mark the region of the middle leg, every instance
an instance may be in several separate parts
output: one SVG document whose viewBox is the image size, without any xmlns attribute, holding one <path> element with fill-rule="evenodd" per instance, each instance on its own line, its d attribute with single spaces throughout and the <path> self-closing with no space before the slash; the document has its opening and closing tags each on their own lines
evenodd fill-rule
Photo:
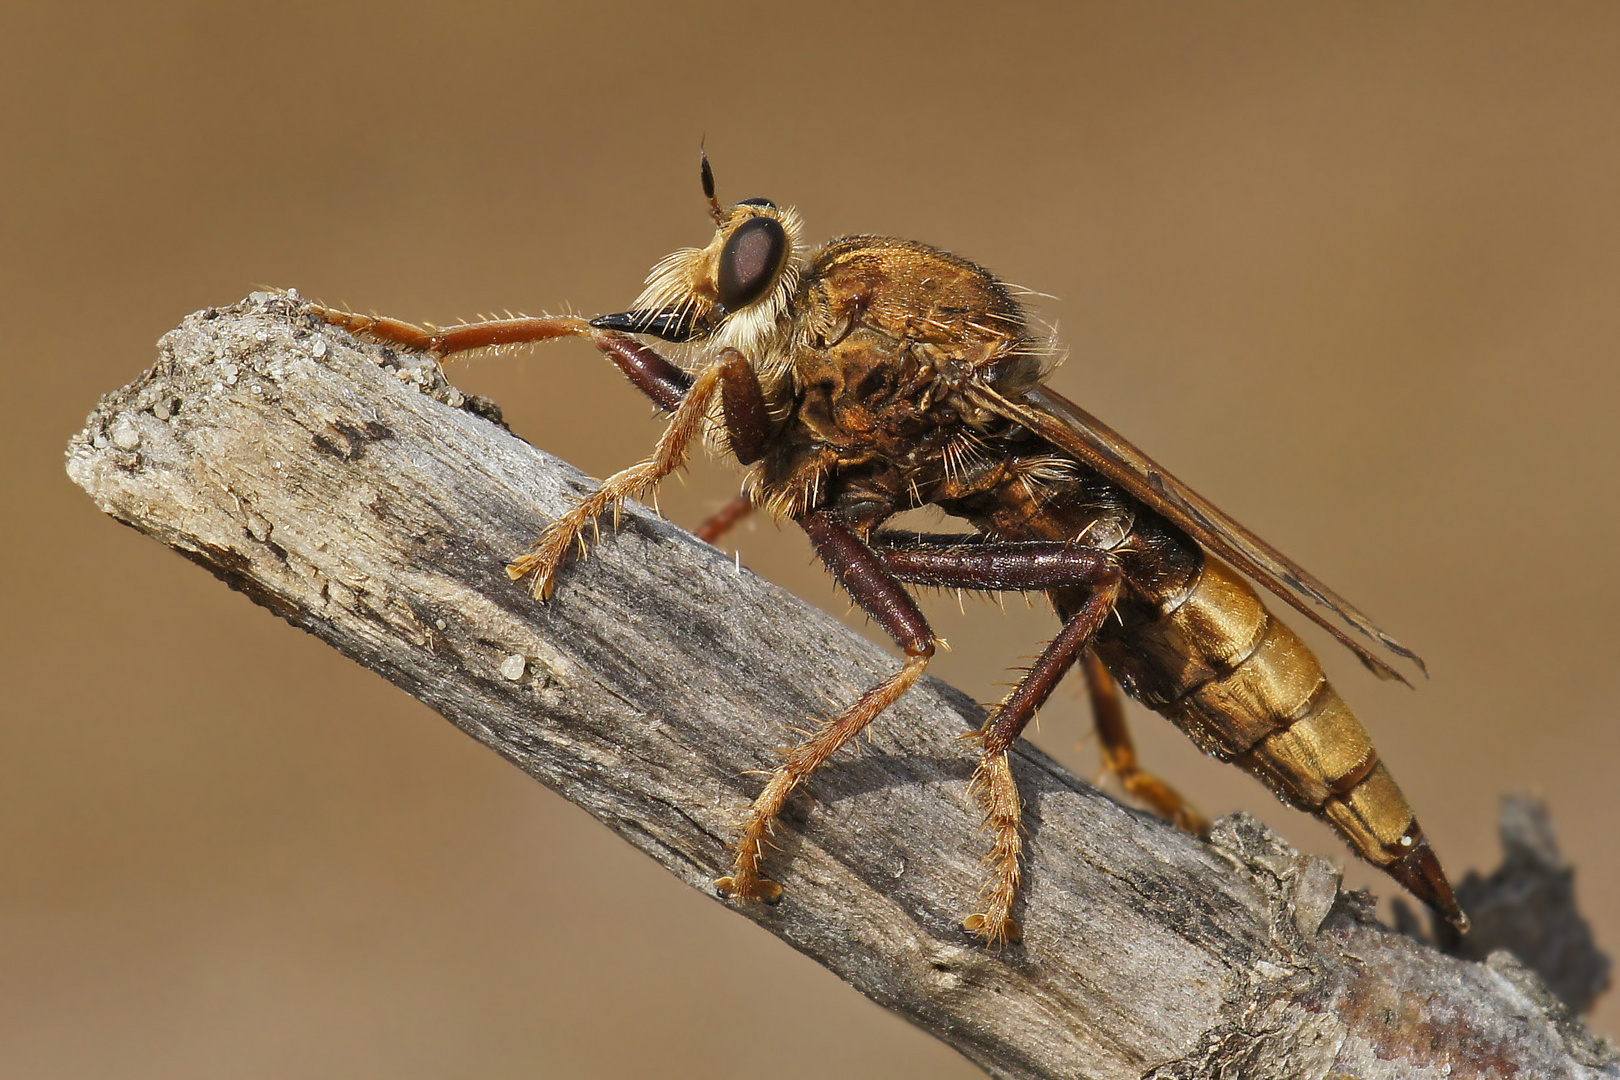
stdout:
<svg viewBox="0 0 1620 1080">
<path fill-rule="evenodd" d="M 833 754 L 910 689 L 925 670 L 936 648 L 934 633 L 904 585 L 885 568 L 879 554 L 831 513 L 813 511 L 800 519 L 820 558 L 862 608 L 886 629 L 907 656 L 902 668 L 871 690 L 788 754 L 752 805 L 734 852 L 733 873 L 715 882 L 721 892 L 740 899 L 773 902 L 782 896 L 781 885 L 760 875 L 759 866 L 770 834 L 790 794 Z"/>
</svg>

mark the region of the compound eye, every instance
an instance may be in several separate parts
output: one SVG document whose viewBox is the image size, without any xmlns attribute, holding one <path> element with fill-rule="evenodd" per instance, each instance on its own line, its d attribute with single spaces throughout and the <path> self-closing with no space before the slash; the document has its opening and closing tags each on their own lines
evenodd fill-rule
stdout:
<svg viewBox="0 0 1620 1080">
<path fill-rule="evenodd" d="M 757 215 L 740 225 L 726 242 L 719 259 L 717 289 L 720 306 L 727 312 L 733 312 L 760 299 L 775 281 L 787 254 L 788 243 L 785 231 L 776 219 Z"/>
</svg>

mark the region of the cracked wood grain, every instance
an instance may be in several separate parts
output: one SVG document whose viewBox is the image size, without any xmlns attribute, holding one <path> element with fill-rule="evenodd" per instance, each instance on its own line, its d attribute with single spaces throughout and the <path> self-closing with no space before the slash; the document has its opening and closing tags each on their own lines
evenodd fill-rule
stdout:
<svg viewBox="0 0 1620 1080">
<path fill-rule="evenodd" d="M 256 294 L 235 306 L 198 312 L 162 340 L 156 366 L 102 402 L 69 448 L 68 472 L 107 513 L 178 550 L 269 609 L 405 689 L 530 775 L 578 804 L 693 887 L 713 897 L 735 823 L 792 727 L 855 695 L 893 669 L 891 655 L 639 507 L 564 573 L 555 599 L 542 605 L 508 580 L 503 566 L 591 483 L 583 475 L 504 430 L 492 409 L 449 386 L 432 359 L 359 342 L 308 317 L 294 295 Z M 954 739 L 981 719 L 965 695 L 928 680 L 874 726 L 871 739 L 837 758 L 788 807 L 771 871 L 788 889 L 781 905 L 738 909 L 875 1000 L 949 1043 L 997 1077 L 1193 1078 L 1620 1077 L 1612 1047 L 1593 1041 L 1531 974 L 1502 952 L 1479 964 L 1450 958 L 1373 922 L 1365 899 L 1341 893 L 1331 864 L 1298 856 L 1251 818 L 1227 818 L 1207 845 L 1117 804 L 1023 745 L 1014 766 L 1030 812 L 1024 944 L 997 954 L 979 946 L 959 927 L 980 882 L 983 839 L 966 787 L 974 757 Z"/>
</svg>

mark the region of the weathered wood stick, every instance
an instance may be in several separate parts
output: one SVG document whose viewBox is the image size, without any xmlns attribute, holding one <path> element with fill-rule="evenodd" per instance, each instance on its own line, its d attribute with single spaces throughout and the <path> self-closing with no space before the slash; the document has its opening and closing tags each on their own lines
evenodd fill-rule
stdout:
<svg viewBox="0 0 1620 1080">
<path fill-rule="evenodd" d="M 257 294 L 232 308 L 199 312 L 162 340 L 160 361 L 132 385 L 104 399 L 70 447 L 68 470 L 106 512 L 182 552 L 252 598 L 423 700 L 471 736 L 583 807 L 690 885 L 712 896 L 736 822 L 791 733 L 891 672 L 895 658 L 662 520 L 634 507 L 564 574 L 554 600 L 540 604 L 507 578 L 504 565 L 589 485 L 587 478 L 510 434 L 446 382 L 433 359 L 361 343 L 308 317 L 294 296 Z M 1482 965 L 1448 958 L 1376 924 L 1326 861 L 1300 857 L 1248 817 L 1226 819 L 1209 845 L 1113 802 L 1027 746 L 1014 759 L 1030 827 L 1023 944 L 1000 953 L 984 950 L 960 926 L 973 905 L 986 843 L 967 786 L 974 754 L 954 739 L 982 718 L 967 697 L 933 681 L 909 695 L 790 804 L 770 870 L 788 889 L 781 905 L 740 911 L 1000 1077 L 1620 1077 L 1612 1048 L 1593 1042 L 1528 972 L 1501 953 Z"/>
</svg>

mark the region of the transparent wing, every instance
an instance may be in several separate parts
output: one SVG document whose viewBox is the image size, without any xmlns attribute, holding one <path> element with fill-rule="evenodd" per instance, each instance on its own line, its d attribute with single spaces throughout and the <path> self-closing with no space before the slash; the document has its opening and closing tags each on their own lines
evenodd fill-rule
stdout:
<svg viewBox="0 0 1620 1080">
<path fill-rule="evenodd" d="M 1427 675 L 1422 659 L 1374 624 L 1363 612 L 1167 471 L 1113 429 L 1077 405 L 1043 385 L 1009 398 L 980 383 L 966 389 L 976 403 L 1025 427 L 1070 454 L 1178 526 L 1203 545 L 1330 632 L 1381 677 L 1409 681 L 1379 653 L 1409 661 Z"/>
</svg>

